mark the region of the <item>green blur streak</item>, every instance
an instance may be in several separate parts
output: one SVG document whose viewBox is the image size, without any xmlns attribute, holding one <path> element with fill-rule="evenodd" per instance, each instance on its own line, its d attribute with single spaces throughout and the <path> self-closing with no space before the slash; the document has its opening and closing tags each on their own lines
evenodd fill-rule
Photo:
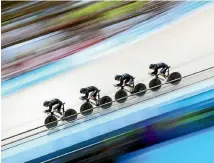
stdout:
<svg viewBox="0 0 214 163">
<path fill-rule="evenodd" d="M 143 8 L 147 2 L 148 1 L 141 1 L 139 2 L 135 2 L 131 4 L 129 4 L 125 6 L 114 9 L 103 14 L 103 16 L 104 14 L 103 19 L 108 19 L 106 20 L 114 18 L 119 17 L 128 13 L 138 10 Z"/>
</svg>

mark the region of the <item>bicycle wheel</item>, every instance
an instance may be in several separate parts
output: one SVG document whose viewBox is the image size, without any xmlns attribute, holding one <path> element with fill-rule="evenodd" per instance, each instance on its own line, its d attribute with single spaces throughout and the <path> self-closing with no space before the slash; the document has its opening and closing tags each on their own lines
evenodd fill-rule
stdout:
<svg viewBox="0 0 214 163">
<path fill-rule="evenodd" d="M 99 106 L 103 109 L 107 109 L 111 107 L 112 105 L 112 99 L 108 96 L 104 96 L 100 99 L 99 104 L 100 105 L 102 106 Z"/>
<path fill-rule="evenodd" d="M 115 95 L 115 100 L 119 103 L 124 103 L 127 99 L 127 92 L 121 89 L 122 90 L 117 91 Z"/>
<path fill-rule="evenodd" d="M 131 92 L 134 93 L 138 96 L 143 96 L 146 92 L 146 85 L 142 83 L 138 83 L 134 88 L 135 89 Z M 139 92 L 139 93 L 138 94 L 138 92 Z"/>
<path fill-rule="evenodd" d="M 63 120 L 69 121 L 73 121 L 77 119 L 78 114 L 77 113 L 74 109 L 67 109 L 64 114 Z"/>
<path fill-rule="evenodd" d="M 45 120 L 44 125 L 45 123 L 45 126 L 49 129 L 57 126 L 58 124 L 57 118 L 53 115 L 49 115 Z"/>
<path fill-rule="evenodd" d="M 176 84 L 180 83 L 182 77 L 180 73 L 176 72 L 174 72 L 170 74 L 167 80 L 170 84 L 176 85 Z"/>
<path fill-rule="evenodd" d="M 81 114 L 85 116 L 89 115 L 93 112 L 93 108 L 92 104 L 88 103 L 90 102 L 85 102 L 80 108 L 80 110 Z"/>
<path fill-rule="evenodd" d="M 153 91 L 158 91 L 161 87 L 161 81 L 159 79 L 155 78 L 156 79 L 152 79 L 149 84 L 149 88 Z"/>
</svg>

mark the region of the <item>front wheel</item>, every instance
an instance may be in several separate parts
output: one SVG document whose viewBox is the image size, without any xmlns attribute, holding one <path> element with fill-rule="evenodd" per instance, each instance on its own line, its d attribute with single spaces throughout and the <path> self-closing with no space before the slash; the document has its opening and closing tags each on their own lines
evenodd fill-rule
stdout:
<svg viewBox="0 0 214 163">
<path fill-rule="evenodd" d="M 178 72 L 174 72 L 170 74 L 167 80 L 169 83 L 174 85 L 179 84 L 182 78 L 181 74 Z"/>
<path fill-rule="evenodd" d="M 134 88 L 134 91 L 133 89 L 132 93 L 137 95 L 138 96 L 143 96 L 146 92 L 146 85 L 142 83 L 138 83 Z"/>
<path fill-rule="evenodd" d="M 45 120 L 44 125 L 45 123 L 45 126 L 49 129 L 57 126 L 58 124 L 57 118 L 53 115 L 49 115 Z"/>
<path fill-rule="evenodd" d="M 122 90 L 117 91 L 115 95 L 115 100 L 119 103 L 124 103 L 127 99 L 127 92 L 121 89 Z"/>
<path fill-rule="evenodd" d="M 149 84 L 149 88 L 153 91 L 158 91 L 161 87 L 161 83 L 160 79 L 156 78 L 154 79 L 152 79 Z"/>
<path fill-rule="evenodd" d="M 82 115 L 86 116 L 91 114 L 93 111 L 93 107 L 91 103 L 87 102 L 86 102 L 83 104 L 82 105 L 80 108 L 80 111 Z"/>
<path fill-rule="evenodd" d="M 67 109 L 64 114 L 63 120 L 69 121 L 73 121 L 77 119 L 78 114 L 77 113 L 74 109 Z"/>
<path fill-rule="evenodd" d="M 111 107 L 112 105 L 112 99 L 108 96 L 104 96 L 100 99 L 99 104 L 100 105 L 102 106 L 99 106 L 103 109 L 107 109 Z"/>
</svg>

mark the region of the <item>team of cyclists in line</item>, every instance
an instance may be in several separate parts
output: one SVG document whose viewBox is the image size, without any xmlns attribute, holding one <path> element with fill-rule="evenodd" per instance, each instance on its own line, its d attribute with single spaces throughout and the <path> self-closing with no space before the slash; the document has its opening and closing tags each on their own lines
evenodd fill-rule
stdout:
<svg viewBox="0 0 214 163">
<path fill-rule="evenodd" d="M 64 112 L 64 107 L 62 107 L 63 103 L 63 102 L 56 98 L 49 101 L 45 101 L 43 104 L 44 107 L 48 107 L 48 109 L 44 111 L 47 113 L 52 112 L 52 110 L 53 110 L 62 115 Z M 85 95 L 81 97 L 84 99 L 88 99 L 89 97 L 93 100 L 95 101 L 96 105 L 98 105 L 98 102 L 97 95 L 99 91 L 99 89 L 94 86 L 88 86 L 90 87 L 81 88 L 80 91 L 81 94 L 83 94 Z M 133 87 L 134 85 L 134 77 L 131 75 L 126 73 L 121 75 L 116 75 L 115 78 L 116 81 L 119 81 L 119 83 L 114 86 L 121 87 L 126 86 Z M 169 67 L 167 64 L 161 62 L 161 63 L 154 64 L 150 64 L 149 69 L 151 69 L 154 71 L 150 74 L 153 75 L 157 75 L 158 73 L 164 77 L 165 79 L 166 77 L 166 72 Z M 157 71 L 161 70 L 160 71 L 160 72 Z"/>
</svg>

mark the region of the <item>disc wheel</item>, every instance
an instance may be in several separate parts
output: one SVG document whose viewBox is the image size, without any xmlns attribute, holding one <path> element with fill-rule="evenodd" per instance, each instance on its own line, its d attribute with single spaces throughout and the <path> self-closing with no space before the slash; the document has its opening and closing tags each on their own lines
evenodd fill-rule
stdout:
<svg viewBox="0 0 214 163">
<path fill-rule="evenodd" d="M 146 92 L 146 85 L 142 83 L 138 83 L 134 88 L 133 92 L 132 93 L 136 94 L 138 96 L 143 96 Z M 138 92 L 139 92 L 139 93 L 138 94 Z"/>
<path fill-rule="evenodd" d="M 49 115 L 45 120 L 44 125 L 45 123 L 45 126 L 49 129 L 57 126 L 58 124 L 57 118 L 53 115 Z"/>
<path fill-rule="evenodd" d="M 180 73 L 176 72 L 174 72 L 170 74 L 167 80 L 168 82 L 174 85 L 178 84 L 179 83 L 180 83 L 182 77 Z"/>
<path fill-rule="evenodd" d="M 68 121 L 72 121 L 76 120 L 78 115 L 76 111 L 73 109 L 67 109 L 64 114 L 63 120 Z"/>
<path fill-rule="evenodd" d="M 160 79 L 154 78 L 156 79 L 152 79 L 149 84 L 149 88 L 153 91 L 158 91 L 161 87 L 161 83 Z"/>
<path fill-rule="evenodd" d="M 89 115 L 93 112 L 93 108 L 92 104 L 88 103 L 90 102 L 85 102 L 80 108 L 80 110 L 81 114 L 85 116 Z"/>
<path fill-rule="evenodd" d="M 115 100 L 119 103 L 124 103 L 127 99 L 127 92 L 121 89 L 120 91 L 119 89 L 118 93 L 117 91 L 115 95 Z"/>
<path fill-rule="evenodd" d="M 107 109 L 111 107 L 112 105 L 112 99 L 108 96 L 103 96 L 100 100 L 99 105 L 102 105 L 100 107 L 103 109 Z"/>
</svg>

